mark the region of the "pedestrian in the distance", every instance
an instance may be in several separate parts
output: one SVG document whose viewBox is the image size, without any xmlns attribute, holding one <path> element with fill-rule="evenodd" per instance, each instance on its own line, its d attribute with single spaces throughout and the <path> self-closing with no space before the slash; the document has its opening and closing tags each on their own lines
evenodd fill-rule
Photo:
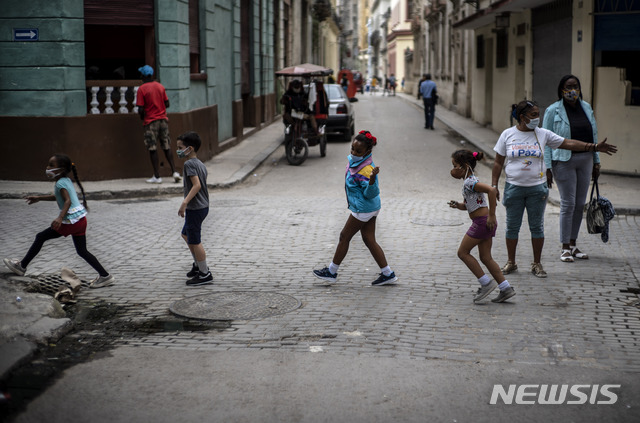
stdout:
<svg viewBox="0 0 640 423">
<path fill-rule="evenodd" d="M 170 139 L 168 121 L 166 110 L 169 106 L 169 100 L 164 87 L 153 78 L 154 69 L 147 64 L 139 69 L 143 83 L 139 88 L 137 94 L 136 104 L 140 118 L 143 120 L 144 134 L 144 142 L 149 152 L 154 174 L 145 182 L 158 184 L 163 183 L 159 173 L 159 159 L 157 150 L 158 146 L 162 149 L 171 168 L 172 176 L 176 182 L 180 182 L 181 178 L 180 174 L 176 171 L 172 153 L 170 149 Z"/>
<path fill-rule="evenodd" d="M 384 83 L 383 96 L 387 95 L 387 97 L 390 93 L 390 81 L 386 74 L 384 77 Z"/>
<path fill-rule="evenodd" d="M 574 151 L 603 152 L 610 155 L 618 150 L 615 145 L 606 144 L 606 139 L 600 143 L 588 143 L 572 139 L 567 139 L 549 130 L 538 127 L 540 120 L 539 108 L 533 101 L 524 100 L 517 104 L 512 105 L 512 116 L 518 124 L 503 131 L 494 147 L 495 155 L 492 173 L 492 186 L 497 187 L 503 168 L 506 178 L 503 201 L 507 214 L 505 235 L 508 259 L 502 271 L 505 275 L 517 271 L 516 254 L 519 231 L 526 208 L 533 252 L 533 259 L 530 270 L 536 276 L 544 279 L 547 275 L 540 261 L 544 242 L 544 215 L 548 194 L 544 156 L 545 147 L 566 149 Z"/>
<path fill-rule="evenodd" d="M 435 115 L 435 109 L 437 90 L 435 82 L 431 78 L 431 74 L 424 74 L 424 80 L 420 86 L 420 94 L 422 97 L 424 106 L 425 124 L 425 129 L 429 129 L 433 130 L 434 128 L 433 124 Z"/>
<path fill-rule="evenodd" d="M 179 158 L 186 158 L 183 168 L 184 182 L 184 199 L 178 211 L 178 216 L 186 218 L 181 234 L 188 246 L 193 258 L 192 268 L 186 275 L 190 278 L 186 282 L 186 286 L 198 286 L 212 283 L 213 277 L 207 265 L 206 258 L 206 253 L 201 241 L 201 230 L 202 224 L 209 211 L 209 197 L 207 185 L 207 170 L 205 166 L 197 157 L 197 152 L 201 146 L 201 140 L 198 134 L 194 132 L 188 132 L 178 137 L 177 146 L 177 154 Z"/>
<path fill-rule="evenodd" d="M 388 264 L 383 250 L 376 241 L 375 232 L 376 219 L 381 208 L 380 193 L 377 175 L 380 169 L 372 161 L 372 149 L 377 143 L 377 139 L 368 131 L 361 131 L 352 142 L 345 178 L 345 188 L 347 196 L 348 207 L 351 212 L 344 227 L 340 233 L 339 242 L 332 261 L 329 266 L 322 269 L 312 271 L 315 276 L 330 283 L 335 283 L 337 279 L 337 273 L 340 265 L 348 252 L 350 241 L 356 233 L 360 232 L 363 240 L 379 267 L 381 272 L 378 278 L 372 282 L 373 286 L 392 284 L 397 281 L 397 277 Z"/>
<path fill-rule="evenodd" d="M 345 94 L 348 94 L 349 81 L 346 73 L 344 73 L 341 80 L 341 85 Z"/>
<path fill-rule="evenodd" d="M 588 255 L 580 250 L 576 244 L 583 216 L 583 211 L 591 179 L 597 180 L 600 170 L 600 163 L 599 152 L 574 152 L 560 148 L 555 150 L 545 147 L 545 164 L 547 168 L 547 182 L 550 189 L 555 178 L 561 199 L 559 223 L 560 227 L 560 241 L 562 245 L 560 260 L 564 262 L 573 262 L 574 258 L 583 259 L 588 259 Z M 597 128 L 594 113 L 590 105 L 582 99 L 580 80 L 575 75 L 565 75 L 560 81 L 557 89 L 558 101 L 552 104 L 546 109 L 542 127 L 552 131 L 565 138 L 571 138 L 590 143 L 597 142 Z"/>
<path fill-rule="evenodd" d="M 500 290 L 500 294 L 491 302 L 503 302 L 516 295 L 514 290 L 505 278 L 499 266 L 491 256 L 492 240 L 496 232 L 497 222 L 495 213 L 498 189 L 480 181 L 473 172 L 478 161 L 482 160 L 483 152 L 472 152 L 468 150 L 458 150 L 452 154 L 452 162 L 453 168 L 450 173 L 452 177 L 464 180 L 462 190 L 463 202 L 453 200 L 448 203 L 451 208 L 468 211 L 472 224 L 462 239 L 457 254 L 477 279 L 480 284 L 474 302 L 481 301 L 491 293 L 497 286 Z M 471 252 L 477 245 L 480 259 L 494 279 L 490 279 Z M 488 197 L 488 203 L 486 198 L 485 193 Z"/>
<path fill-rule="evenodd" d="M 37 234 L 35 240 L 22 260 L 12 259 L 4 259 L 5 265 L 13 272 L 21 276 L 25 274 L 27 267 L 40 251 L 46 241 L 64 236 L 71 235 L 77 254 L 81 257 L 94 269 L 98 272 L 98 276 L 90 283 L 90 288 L 101 288 L 113 284 L 114 278 L 86 248 L 86 235 L 87 221 L 86 217 L 88 210 L 84 190 L 78 178 L 76 166 L 66 154 L 56 154 L 49 159 L 46 169 L 46 175 L 55 182 L 53 195 L 33 196 L 27 196 L 26 200 L 29 205 L 42 201 L 56 201 L 60 211 L 59 215 L 55 218 L 49 227 Z M 82 193 L 83 199 L 81 204 L 72 181 L 69 177 L 69 173 L 73 173 L 73 178 L 80 188 Z"/>
<path fill-rule="evenodd" d="M 393 94 L 394 97 L 396 93 L 396 89 L 397 81 L 395 76 L 393 73 L 390 75 L 389 82 L 389 86 L 390 92 L 394 93 Z"/>
</svg>

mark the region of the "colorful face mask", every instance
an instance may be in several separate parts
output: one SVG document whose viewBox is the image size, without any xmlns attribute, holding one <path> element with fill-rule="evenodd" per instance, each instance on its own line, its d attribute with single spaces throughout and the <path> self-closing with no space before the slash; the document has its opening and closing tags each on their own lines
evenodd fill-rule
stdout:
<svg viewBox="0 0 640 423">
<path fill-rule="evenodd" d="M 578 89 L 574 89 L 570 90 L 563 90 L 563 95 L 566 100 L 570 102 L 574 102 L 578 99 L 580 94 L 580 90 Z"/>
<path fill-rule="evenodd" d="M 187 147 L 183 150 L 176 150 L 176 155 L 177 153 L 178 158 L 182 158 L 186 157 L 187 153 L 186 153 L 189 147 Z"/>
</svg>

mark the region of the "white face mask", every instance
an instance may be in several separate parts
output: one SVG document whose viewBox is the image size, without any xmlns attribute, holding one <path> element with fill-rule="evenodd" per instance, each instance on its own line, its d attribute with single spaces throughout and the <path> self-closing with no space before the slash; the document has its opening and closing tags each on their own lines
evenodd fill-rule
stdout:
<svg viewBox="0 0 640 423">
<path fill-rule="evenodd" d="M 51 179 L 55 178 L 57 176 L 57 172 L 55 172 L 61 169 L 59 168 L 55 168 L 53 169 L 46 169 L 45 171 L 48 178 Z"/>
<path fill-rule="evenodd" d="M 534 118 L 536 119 L 531 119 L 529 123 L 526 123 L 526 127 L 530 129 L 534 129 L 537 127 L 538 127 L 540 120 L 539 118 Z"/>
</svg>

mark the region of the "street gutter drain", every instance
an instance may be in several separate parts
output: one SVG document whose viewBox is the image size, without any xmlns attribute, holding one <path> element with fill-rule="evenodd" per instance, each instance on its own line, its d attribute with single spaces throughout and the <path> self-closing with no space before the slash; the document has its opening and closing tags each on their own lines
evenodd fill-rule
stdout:
<svg viewBox="0 0 640 423">
<path fill-rule="evenodd" d="M 211 293 L 190 297 L 174 302 L 170 307 L 170 311 L 176 315 L 183 317 L 197 319 L 226 321 L 231 320 L 249 320 L 269 317 L 286 313 L 301 307 L 301 302 L 295 298 L 288 295 L 270 292 L 237 291 L 229 292 Z"/>
<path fill-rule="evenodd" d="M 58 292 L 61 287 L 68 288 L 72 288 L 60 275 L 54 274 L 42 274 L 37 276 L 30 276 L 32 282 L 28 286 L 26 290 L 30 292 L 47 294 L 53 296 Z M 90 283 L 81 279 L 82 287 L 84 289 L 88 289 Z"/>
</svg>

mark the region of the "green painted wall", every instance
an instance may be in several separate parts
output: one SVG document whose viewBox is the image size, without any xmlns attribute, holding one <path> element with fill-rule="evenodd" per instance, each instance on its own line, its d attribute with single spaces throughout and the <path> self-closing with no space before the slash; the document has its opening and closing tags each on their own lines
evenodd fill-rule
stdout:
<svg viewBox="0 0 640 423">
<path fill-rule="evenodd" d="M 0 115 L 9 116 L 78 116 L 86 114 L 84 53 L 83 0 L 1 0 L 0 5 Z M 39 30 L 39 41 L 13 41 L 13 28 L 34 28 Z"/>
<path fill-rule="evenodd" d="M 0 116 L 84 116 L 87 112 L 87 100 L 85 84 L 84 29 L 84 0 L 0 0 Z M 166 89 L 171 103 L 170 112 L 184 112 L 212 105 L 218 105 L 219 139 L 224 140 L 233 136 L 233 103 L 241 99 L 241 43 L 240 0 L 200 0 L 201 67 L 207 74 L 207 81 L 191 80 L 189 57 L 189 0 L 155 0 L 156 76 Z M 269 94 L 274 87 L 273 2 L 253 0 L 251 4 L 253 40 L 252 49 L 254 67 L 252 92 L 254 96 Z M 38 28 L 40 41 L 26 42 L 12 41 L 13 28 Z"/>
</svg>

